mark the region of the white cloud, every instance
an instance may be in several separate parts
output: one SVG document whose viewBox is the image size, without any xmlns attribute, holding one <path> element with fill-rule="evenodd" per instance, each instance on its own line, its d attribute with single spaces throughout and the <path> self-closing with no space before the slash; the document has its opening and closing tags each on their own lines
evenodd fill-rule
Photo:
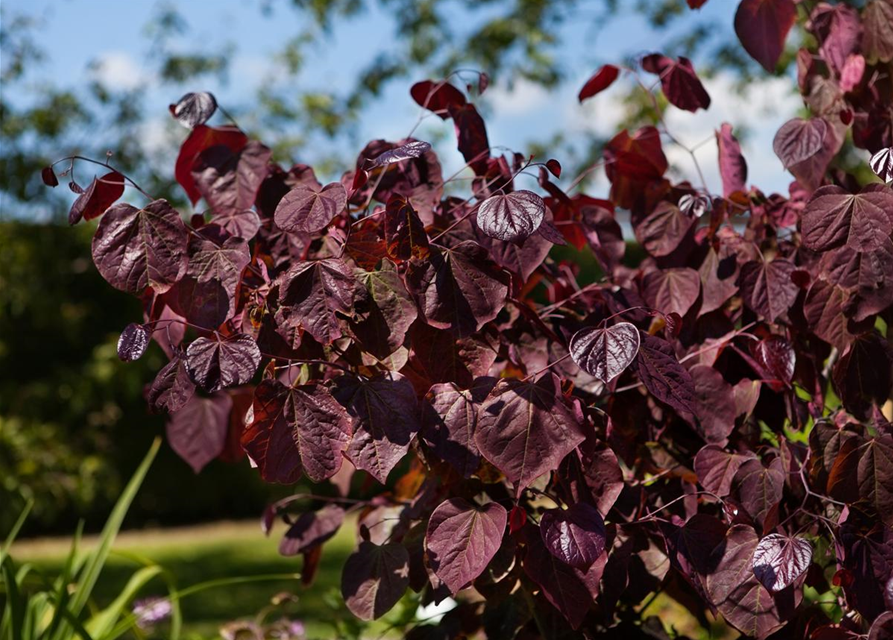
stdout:
<svg viewBox="0 0 893 640">
<path fill-rule="evenodd" d="M 91 74 L 93 79 L 113 88 L 129 90 L 152 83 L 153 74 L 138 63 L 129 53 L 121 51 L 111 51 L 99 54 L 92 66 Z"/>
<path fill-rule="evenodd" d="M 542 86 L 521 77 L 510 85 L 506 83 L 501 83 L 488 89 L 485 95 L 497 114 L 501 116 L 511 117 L 524 116 L 532 116 L 545 107 L 554 99 L 554 94 Z"/>
</svg>

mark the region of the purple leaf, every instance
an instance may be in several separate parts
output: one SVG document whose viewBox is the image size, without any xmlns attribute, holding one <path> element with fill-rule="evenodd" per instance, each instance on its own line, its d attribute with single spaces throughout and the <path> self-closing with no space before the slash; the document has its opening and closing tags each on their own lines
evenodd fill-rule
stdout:
<svg viewBox="0 0 893 640">
<path fill-rule="evenodd" d="M 696 270 L 688 268 L 673 268 L 653 271 L 646 276 L 643 283 L 645 300 L 653 308 L 667 315 L 676 313 L 683 317 L 696 302 L 700 294 L 701 285 L 700 276 Z"/>
<path fill-rule="evenodd" d="M 544 512 L 540 522 L 540 531 L 543 542 L 551 554 L 566 564 L 577 569 L 587 569 L 605 552 L 606 536 L 605 522 L 596 508 L 586 503 L 580 502 L 570 506 L 567 510 L 551 509 Z"/>
<path fill-rule="evenodd" d="M 426 80 L 414 84 L 410 90 L 410 94 L 417 104 L 434 112 L 443 120 L 450 118 L 449 107 L 460 107 L 465 105 L 467 101 L 464 94 L 454 86 L 446 81 L 437 82 Z"/>
<path fill-rule="evenodd" d="M 771 335 L 752 345 L 753 355 L 758 364 L 764 368 L 768 378 L 779 381 L 785 385 L 789 385 L 793 379 L 796 362 L 796 354 L 790 342 L 782 336 L 776 335 Z"/>
<path fill-rule="evenodd" d="M 827 123 L 821 118 L 813 118 L 806 120 L 799 118 L 794 118 L 785 123 L 777 132 L 773 141 L 773 149 L 785 168 L 789 168 L 812 157 L 822 149 L 827 129 Z"/>
<path fill-rule="evenodd" d="M 495 378 L 479 378 L 470 390 L 462 390 L 454 383 L 443 383 L 433 385 L 427 395 L 422 414 L 422 438 L 439 458 L 453 466 L 463 477 L 468 478 L 478 470 L 481 457 L 474 438 L 477 427 L 479 405 L 491 391 L 495 383 Z"/>
<path fill-rule="evenodd" d="M 777 534 L 770 534 L 762 539 L 756 547 L 753 556 L 753 573 L 766 589 L 774 594 L 795 583 L 799 577 L 805 573 L 808 568 L 812 558 L 813 550 L 812 546 L 806 539 Z"/>
<path fill-rule="evenodd" d="M 118 204 L 109 209 L 102 218 L 92 242 L 92 253 L 94 262 L 101 275 L 115 288 L 135 294 L 141 294 L 150 285 L 156 293 L 163 293 L 185 274 L 187 263 L 187 230 L 178 213 L 164 200 L 155 200 L 140 210 L 128 204 Z"/>
<path fill-rule="evenodd" d="M 365 170 L 370 171 L 375 168 L 392 164 L 408 159 L 415 158 L 419 158 L 431 149 L 431 145 L 427 142 L 421 141 L 412 141 L 385 152 L 372 159 L 367 159 L 364 168 Z"/>
<path fill-rule="evenodd" d="M 124 177 L 116 171 L 112 171 L 99 178 L 94 178 L 85 191 L 74 191 L 80 194 L 69 211 L 69 224 L 74 225 L 82 219 L 89 220 L 99 217 L 124 193 Z M 69 185 L 76 185 L 73 181 Z"/>
<path fill-rule="evenodd" d="M 696 222 L 694 218 L 685 214 L 677 206 L 662 200 L 649 215 L 635 225 L 634 230 L 637 239 L 649 254 L 655 257 L 666 257 L 673 253 L 685 239 Z"/>
<path fill-rule="evenodd" d="M 219 214 L 215 214 L 213 218 L 213 222 L 221 227 L 231 236 L 244 239 L 249 242 L 257 234 L 261 226 L 261 222 L 260 218 L 256 212 L 251 210 L 231 210 Z"/>
<path fill-rule="evenodd" d="M 671 345 L 665 340 L 640 332 L 640 345 L 634 366 L 641 381 L 649 392 L 659 400 L 680 411 L 698 415 L 694 383 L 690 374 L 678 361 Z"/>
<path fill-rule="evenodd" d="M 342 456 L 351 438 L 351 422 L 347 412 L 324 386 L 317 384 L 286 386 L 276 380 L 265 380 L 256 388 L 253 404 L 253 420 L 246 428 L 241 437 L 241 445 L 258 467 L 262 478 L 267 481 L 291 484 L 300 479 L 302 473 L 315 483 L 335 476 L 342 466 Z"/>
<path fill-rule="evenodd" d="M 309 551 L 319 546 L 335 535 L 343 522 L 345 514 L 344 509 L 335 505 L 329 504 L 316 511 L 302 513 L 283 536 L 279 546 L 279 553 L 284 556 L 292 556 Z"/>
<path fill-rule="evenodd" d="M 747 163 L 741 152 L 740 144 L 732 132 L 732 126 L 727 123 L 722 123 L 720 130 L 716 131 L 716 136 L 719 159 L 719 168 L 723 186 L 723 197 L 728 198 L 732 193 L 745 191 L 747 176 Z"/>
<path fill-rule="evenodd" d="M 607 64 L 599 68 L 587 81 L 581 89 L 578 95 L 578 99 L 580 103 L 610 87 L 619 75 L 619 69 L 613 65 Z"/>
<path fill-rule="evenodd" d="M 538 229 L 542 223 L 546 212 L 546 206 L 541 197 L 530 191 L 522 190 L 512 192 L 505 195 L 499 194 L 489 197 L 480 204 L 476 218 L 478 227 L 487 235 L 498 240 L 518 243 L 526 239 Z"/>
<path fill-rule="evenodd" d="M 367 621 L 377 619 L 386 613 L 400 600 L 409 584 L 409 554 L 402 544 L 389 544 L 379 545 L 365 541 L 360 543 L 358 548 L 345 562 L 342 574 L 341 591 L 348 609 L 359 618 Z"/>
<path fill-rule="evenodd" d="M 212 460 L 224 451 L 229 424 L 229 417 L 232 406 L 232 399 L 226 393 L 217 393 L 209 398 L 195 396 L 171 417 L 167 424 L 167 439 L 172 449 L 198 473 Z"/>
<path fill-rule="evenodd" d="M 782 499 L 785 479 L 785 474 L 780 458 L 774 458 L 767 468 L 759 459 L 746 460 L 740 467 L 732 483 L 737 486 L 738 495 L 745 510 L 757 524 L 762 525 L 770 512 Z"/>
<path fill-rule="evenodd" d="M 482 573 L 501 546 L 507 518 L 507 511 L 500 505 L 492 501 L 480 507 L 460 498 L 451 498 L 438 506 L 431 515 L 427 528 L 425 543 L 431 569 L 446 585 L 454 595 Z"/>
<path fill-rule="evenodd" d="M 748 262 L 742 266 L 740 276 L 740 288 L 745 304 L 752 310 L 771 322 L 786 314 L 796 299 L 799 289 L 790 277 L 797 267 L 789 260 L 784 258 L 777 258 L 769 262 L 761 259 Z"/>
<path fill-rule="evenodd" d="M 429 252 L 429 239 L 425 230 L 424 225 L 409 200 L 398 194 L 394 194 L 388 201 L 385 212 L 383 223 L 387 256 L 398 263 L 413 258 L 420 260 L 426 258 Z"/>
<path fill-rule="evenodd" d="M 313 234 L 325 229 L 334 218 L 345 209 L 347 202 L 347 193 L 342 183 L 331 183 L 320 189 L 312 185 L 300 184 L 286 194 L 279 203 L 275 211 L 274 220 L 278 227 L 288 232 Z"/>
<path fill-rule="evenodd" d="M 888 2 L 878 0 L 869 3 L 864 9 L 862 15 L 864 30 L 862 45 L 862 49 L 867 61 L 873 64 L 879 61 L 888 62 L 893 59 L 893 10 L 893 6 Z"/>
<path fill-rule="evenodd" d="M 222 215 L 248 209 L 253 205 L 261 185 L 268 172 L 268 166 L 272 153 L 270 149 L 257 141 L 250 141 L 237 152 L 225 145 L 215 145 L 201 151 L 191 168 L 191 175 L 196 190 L 203 196 L 215 215 Z"/>
<path fill-rule="evenodd" d="M 352 376 L 343 376 L 335 381 L 334 396 L 347 410 L 352 420 L 353 438 L 344 455 L 357 467 L 368 472 L 384 485 L 390 472 L 406 454 L 413 439 L 420 428 L 419 410 L 414 389 L 407 379 L 395 372 L 372 379 L 359 379 Z"/>
<path fill-rule="evenodd" d="M 707 490 L 722 498 L 730 494 L 733 480 L 741 466 L 748 460 L 753 459 L 753 455 L 743 455 L 728 452 L 718 445 L 714 444 L 708 444 L 699 451 L 694 460 L 694 469 L 700 484 Z"/>
<path fill-rule="evenodd" d="M 725 444 L 735 425 L 735 420 L 737 413 L 732 386 L 725 381 L 722 374 L 711 366 L 704 364 L 693 365 L 689 371 L 694 383 L 697 400 L 700 433 L 708 443 Z"/>
<path fill-rule="evenodd" d="M 632 323 L 622 322 L 607 328 L 586 328 L 577 332 L 570 341 L 569 348 L 573 361 L 586 372 L 607 384 L 622 373 L 634 360 L 638 352 L 640 340 L 638 330 Z"/>
<path fill-rule="evenodd" d="M 847 410 L 854 415 L 864 419 L 868 417 L 872 406 L 882 406 L 889 396 L 893 382 L 893 349 L 887 339 L 872 331 L 858 336 L 836 362 L 832 371 L 832 378 L 837 392 Z"/>
<path fill-rule="evenodd" d="M 190 344 L 187 350 L 186 366 L 190 377 L 195 383 L 207 391 L 212 392 L 231 386 L 247 383 L 254 376 L 261 359 L 261 354 L 256 342 L 248 334 L 238 334 L 228 338 L 215 334 L 213 338 L 199 338 Z"/>
<path fill-rule="evenodd" d="M 475 440 L 482 455 L 502 472 L 513 485 L 516 497 L 539 476 L 557 468 L 561 460 L 585 439 L 579 407 L 561 393 L 560 380 L 554 373 L 546 372 L 535 383 L 515 380 L 501 380 L 481 407 Z"/>
<path fill-rule="evenodd" d="M 448 111 L 454 122 L 459 151 L 477 176 L 486 174 L 487 160 L 490 156 L 490 148 L 485 123 L 473 104 L 460 104 L 452 103 L 447 105 Z"/>
<path fill-rule="evenodd" d="M 659 54 L 651 54 L 642 59 L 642 67 L 645 71 L 658 75 L 660 79 L 663 93 L 671 104 L 681 109 L 692 112 L 709 107 L 711 100 L 701 81 L 696 74 L 690 60 L 682 56 L 676 61 Z"/>
<path fill-rule="evenodd" d="M 360 269 L 355 270 L 356 280 L 365 287 L 368 294 L 364 301 L 362 319 L 350 323 L 351 331 L 359 341 L 365 351 L 380 359 L 385 359 L 403 345 L 407 331 L 418 315 L 418 311 L 395 267 L 390 261 L 384 260 L 379 271 L 367 271 Z"/>
<path fill-rule="evenodd" d="M 148 403 L 152 410 L 156 412 L 166 411 L 173 414 L 178 411 L 193 397 L 195 390 L 195 385 L 189 377 L 184 359 L 175 356 L 167 365 L 160 370 L 150 387 L 147 396 Z"/>
<path fill-rule="evenodd" d="M 888 183 L 893 181 L 893 147 L 881 149 L 870 158 L 870 165 L 875 174 L 884 182 Z"/>
<path fill-rule="evenodd" d="M 802 219 L 802 238 L 804 246 L 814 251 L 826 251 L 846 244 L 858 251 L 877 249 L 887 242 L 893 228 L 893 193 L 884 185 L 873 184 L 865 186 L 858 194 L 852 194 L 839 187 L 831 185 L 823 187 L 814 192 L 805 209 Z"/>
<path fill-rule="evenodd" d="M 754 59 L 769 73 L 773 73 L 784 49 L 785 40 L 796 19 L 797 10 L 794 0 L 742 0 L 738 7 L 734 21 L 735 31 L 745 50 Z"/>
<path fill-rule="evenodd" d="M 41 171 L 41 177 L 44 185 L 51 187 L 56 187 L 59 183 L 57 176 L 56 176 L 52 166 L 45 166 Z"/>
<path fill-rule="evenodd" d="M 150 338 L 149 332 L 145 326 L 140 324 L 132 323 L 127 325 L 120 335 L 117 345 L 117 354 L 120 359 L 125 362 L 129 362 L 134 361 L 142 357 L 148 346 Z"/>
<path fill-rule="evenodd" d="M 210 119 L 217 109 L 217 103 L 215 97 L 209 92 L 186 93 L 176 104 L 170 105 L 169 109 L 176 120 L 184 126 L 191 129 L 198 125 L 202 125 Z"/>
</svg>

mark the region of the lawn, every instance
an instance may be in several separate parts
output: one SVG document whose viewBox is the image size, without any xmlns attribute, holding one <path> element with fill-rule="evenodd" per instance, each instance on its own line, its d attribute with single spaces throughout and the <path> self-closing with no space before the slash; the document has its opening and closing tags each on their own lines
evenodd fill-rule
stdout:
<svg viewBox="0 0 893 640">
<path fill-rule="evenodd" d="M 101 605 L 109 602 L 118 594 L 142 558 L 160 564 L 173 575 L 179 589 L 212 579 L 300 572 L 302 561 L 299 557 L 284 557 L 278 554 L 278 539 L 285 530 L 281 525 L 269 539 L 262 534 L 258 521 L 216 523 L 185 528 L 123 532 L 118 538 L 109 561 L 101 576 L 95 592 L 96 601 Z M 325 546 L 316 580 L 311 587 L 303 587 L 298 579 L 258 582 L 226 586 L 194 594 L 182 600 L 183 638 L 216 638 L 221 624 L 236 619 L 250 619 L 270 604 L 274 595 L 285 592 L 297 595 L 299 601 L 288 610 L 305 623 L 310 638 L 331 638 L 337 635 L 332 622 L 352 618 L 342 604 L 339 590 L 341 567 L 356 543 L 354 522 L 347 522 L 336 536 Z M 53 538 L 19 541 L 12 548 L 13 555 L 19 563 L 30 562 L 53 577 L 60 571 L 69 543 L 67 539 Z M 166 585 L 160 580 L 145 591 L 143 595 L 165 595 Z M 159 628 L 154 637 L 165 637 L 165 629 Z M 96 541 L 88 537 L 83 544 L 86 548 Z"/>
</svg>

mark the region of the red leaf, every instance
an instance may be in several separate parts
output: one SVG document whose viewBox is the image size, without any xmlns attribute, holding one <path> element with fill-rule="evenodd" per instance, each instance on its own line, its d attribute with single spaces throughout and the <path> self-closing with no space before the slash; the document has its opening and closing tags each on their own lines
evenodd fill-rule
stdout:
<svg viewBox="0 0 893 640">
<path fill-rule="evenodd" d="M 741 293 L 745 303 L 750 309 L 772 322 L 786 313 L 797 298 L 798 288 L 791 277 L 796 268 L 792 262 L 784 258 L 777 258 L 769 263 L 762 259 L 748 262 L 741 267 L 740 283 Z"/>
<path fill-rule="evenodd" d="M 578 97 L 580 103 L 589 98 L 607 89 L 619 77 L 619 70 L 616 66 L 608 64 L 599 68 L 592 77 L 588 80 L 580 90 Z"/>
<path fill-rule="evenodd" d="M 183 143 L 176 163 L 175 176 L 178 183 L 184 188 L 192 204 L 196 204 L 202 195 L 196 185 L 192 174 L 192 170 L 197 158 L 204 150 L 217 145 L 222 145 L 230 149 L 234 153 L 238 153 L 249 142 L 247 137 L 239 128 L 229 125 L 217 128 L 198 124 Z"/>
<path fill-rule="evenodd" d="M 799 118 L 794 118 L 785 123 L 777 132 L 773 141 L 773 150 L 782 162 L 786 169 L 798 164 L 814 156 L 822 149 L 827 129 L 827 124 L 823 118 L 811 118 L 807 120 Z"/>
<path fill-rule="evenodd" d="M 335 535 L 343 522 L 345 514 L 345 510 L 336 505 L 328 504 L 316 512 L 303 512 L 284 535 L 279 546 L 279 553 L 286 557 L 304 553 L 318 547 Z"/>
<path fill-rule="evenodd" d="M 872 250 L 884 245 L 893 230 L 893 194 L 885 185 L 869 184 L 857 194 L 852 194 L 839 187 L 831 185 L 818 189 L 809 200 L 802 218 L 802 239 L 805 246 L 814 251 L 826 251 L 846 244 L 858 251 Z"/>
<path fill-rule="evenodd" d="M 41 171 L 41 176 L 42 180 L 45 185 L 50 187 L 54 187 L 58 186 L 59 182 L 56 176 L 52 166 L 46 166 Z"/>
<path fill-rule="evenodd" d="M 435 82 L 428 80 L 415 83 L 410 90 L 410 94 L 417 104 L 434 112 L 445 121 L 451 114 L 448 109 L 465 106 L 467 101 L 464 94 L 458 89 L 446 81 Z"/>
<path fill-rule="evenodd" d="M 647 275 L 643 282 L 644 296 L 649 306 L 665 314 L 676 313 L 681 317 L 685 315 L 697 300 L 700 294 L 701 282 L 697 271 L 689 268 L 675 268 L 653 271 Z"/>
<path fill-rule="evenodd" d="M 484 175 L 487 170 L 487 160 L 490 156 L 490 150 L 488 138 L 484 121 L 472 104 L 448 104 L 449 115 L 453 118 L 458 142 L 458 148 L 464 158 L 476 175 Z"/>
<path fill-rule="evenodd" d="M 405 197 L 395 194 L 389 199 L 384 216 L 384 231 L 388 257 L 397 262 L 401 262 L 411 259 L 421 260 L 427 257 L 429 250 L 429 241 L 424 225 L 412 205 Z"/>
<path fill-rule="evenodd" d="M 732 133 L 732 126 L 724 122 L 716 134 L 719 158 L 719 168 L 723 186 L 723 196 L 727 198 L 734 192 L 742 192 L 746 190 L 747 170 L 747 164 L 741 152 L 740 144 Z"/>
<path fill-rule="evenodd" d="M 250 141 L 240 151 L 236 152 L 223 145 L 214 145 L 202 151 L 193 163 L 191 174 L 195 188 L 205 199 L 215 216 L 245 211 L 252 207 L 261 185 L 268 173 L 268 166 L 272 153 L 271 149 L 256 141 Z"/>
<path fill-rule="evenodd" d="M 697 76 L 691 63 L 687 58 L 681 57 L 676 61 L 659 54 L 652 54 L 645 57 L 642 61 L 642 66 L 645 71 L 659 76 L 664 94 L 670 103 L 681 109 L 692 112 L 709 107 L 711 100 L 703 85 Z"/>
<path fill-rule="evenodd" d="M 671 345 L 663 339 L 640 332 L 640 347 L 635 362 L 636 372 L 647 390 L 659 400 L 680 411 L 698 415 L 696 401 L 694 383 L 690 374 L 678 361 Z"/>
<path fill-rule="evenodd" d="M 74 225 L 82 219 L 89 220 L 99 217 L 124 194 L 124 177 L 117 172 L 112 171 L 99 178 L 94 178 L 88 187 L 74 202 L 69 213 L 69 224 Z"/>
<path fill-rule="evenodd" d="M 331 183 L 319 189 L 310 185 L 298 185 L 283 197 L 276 209 L 274 219 L 277 226 L 282 229 L 289 232 L 313 234 L 326 228 L 332 220 L 336 216 L 344 210 L 347 204 L 347 193 L 341 183 Z"/>
<path fill-rule="evenodd" d="M 433 385 L 427 394 L 422 416 L 422 437 L 437 457 L 453 466 L 463 477 L 469 478 L 479 469 L 481 457 L 474 436 L 477 429 L 479 407 L 496 383 L 494 378 L 479 378 L 471 390 L 462 390 L 454 383 L 441 383 Z"/>
<path fill-rule="evenodd" d="M 747 52 L 769 72 L 773 73 L 784 49 L 785 40 L 796 19 L 796 6 L 794 0 L 742 0 L 737 10 L 734 22 L 736 34 Z"/>
</svg>

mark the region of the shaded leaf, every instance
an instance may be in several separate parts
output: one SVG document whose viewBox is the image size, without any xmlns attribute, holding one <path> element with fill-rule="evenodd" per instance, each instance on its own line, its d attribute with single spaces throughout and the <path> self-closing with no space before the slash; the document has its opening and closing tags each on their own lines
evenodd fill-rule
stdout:
<svg viewBox="0 0 893 640">
<path fill-rule="evenodd" d="M 698 415 L 694 383 L 690 374 L 678 361 L 671 345 L 665 340 L 640 332 L 640 346 L 635 361 L 635 370 L 647 390 L 659 400 L 680 411 Z"/>
<path fill-rule="evenodd" d="M 786 314 L 795 301 L 799 290 L 791 277 L 796 268 L 792 262 L 785 258 L 777 258 L 769 262 L 763 259 L 747 262 L 741 268 L 739 284 L 742 296 L 746 305 L 753 311 L 771 322 Z"/>
<path fill-rule="evenodd" d="M 680 245 L 695 225 L 696 220 L 671 203 L 662 200 L 649 215 L 635 225 L 634 230 L 636 238 L 649 254 L 655 257 L 665 257 L 673 253 Z"/>
<path fill-rule="evenodd" d="M 379 545 L 365 541 L 360 543 L 359 548 L 346 560 L 342 573 L 341 591 L 348 609 L 361 620 L 371 620 L 379 618 L 386 613 L 399 601 L 409 584 L 409 555 L 405 547 L 399 544 L 389 544 Z"/>
<path fill-rule="evenodd" d="M 405 197 L 395 194 L 389 199 L 384 216 L 384 231 L 387 255 L 394 261 L 405 261 L 412 258 L 423 259 L 429 254 L 429 240 L 423 224 L 417 213 L 411 204 Z"/>
<path fill-rule="evenodd" d="M 739 469 L 734 480 L 742 506 L 747 512 L 758 524 L 762 525 L 770 511 L 781 501 L 784 487 L 785 475 L 780 458 L 774 458 L 767 468 L 759 459 L 751 459 L 744 462 Z"/>
<path fill-rule="evenodd" d="M 807 120 L 799 118 L 794 118 L 785 123 L 777 132 L 773 141 L 773 150 L 786 169 L 810 158 L 822 149 L 828 125 L 822 118 L 811 118 Z"/>
<path fill-rule="evenodd" d="M 675 268 L 653 271 L 646 276 L 643 283 L 645 301 L 653 308 L 665 314 L 677 313 L 680 317 L 685 315 L 697 301 L 700 294 L 701 282 L 698 272 L 689 268 Z"/>
<path fill-rule="evenodd" d="M 433 82 L 429 80 L 414 83 L 410 90 L 410 94 L 417 104 L 436 113 L 444 121 L 450 117 L 449 109 L 452 105 L 453 108 L 464 106 L 467 102 L 464 94 L 454 86 L 446 81 Z"/>
<path fill-rule="evenodd" d="M 744 455 L 726 452 L 721 446 L 714 444 L 708 444 L 699 451 L 694 460 L 694 469 L 700 483 L 704 488 L 722 498 L 730 494 L 733 480 L 741 466 L 750 459 L 754 459 L 752 455 Z"/>
<path fill-rule="evenodd" d="M 893 348 L 888 341 L 875 332 L 869 332 L 858 336 L 850 345 L 835 364 L 832 373 L 835 389 L 849 412 L 858 417 L 867 418 L 873 404 L 883 405 L 890 394 L 893 383 Z"/>
<path fill-rule="evenodd" d="M 681 57 L 676 61 L 659 54 L 651 54 L 642 59 L 642 67 L 645 71 L 658 75 L 660 79 L 663 93 L 671 104 L 681 109 L 692 112 L 709 107 L 711 101 L 709 96 L 695 72 L 691 62 L 686 57 Z"/>
<path fill-rule="evenodd" d="M 549 509 L 543 513 L 540 523 L 540 532 L 544 544 L 551 554 L 569 566 L 579 569 L 587 569 L 605 552 L 606 532 L 604 521 L 596 508 L 584 502 L 579 502 L 570 506 L 567 510 L 557 509 Z"/>
<path fill-rule="evenodd" d="M 796 6 L 794 0 L 742 0 L 738 7 L 734 21 L 735 31 L 745 50 L 754 59 L 768 72 L 773 73 L 784 49 L 785 40 L 796 19 Z"/>
<path fill-rule="evenodd" d="M 195 126 L 190 134 L 182 145 L 175 165 L 175 176 L 178 183 L 182 186 L 193 205 L 197 203 L 202 194 L 196 186 L 192 171 L 198 157 L 205 150 L 213 146 L 222 145 L 226 147 L 233 153 L 238 153 L 248 142 L 248 138 L 238 127 L 227 125 L 220 127 L 210 127 L 200 124 Z"/>
<path fill-rule="evenodd" d="M 273 151 L 253 139 L 236 152 L 224 145 L 215 145 L 203 150 L 194 161 L 191 172 L 195 187 L 212 209 L 215 216 L 235 213 L 251 209 L 261 185 L 268 172 L 268 165 Z"/>
<path fill-rule="evenodd" d="M 112 171 L 100 177 L 93 179 L 87 189 L 81 193 L 72 206 L 69 212 L 69 224 L 74 225 L 82 219 L 87 220 L 95 219 L 100 216 L 124 194 L 124 177 L 116 171 Z"/>
<path fill-rule="evenodd" d="M 745 191 L 747 176 L 747 163 L 741 151 L 740 144 L 732 132 L 732 125 L 723 122 L 720 129 L 715 132 L 718 150 L 720 175 L 722 180 L 723 190 L 723 197 L 727 198 L 734 192 Z"/>
<path fill-rule="evenodd" d="M 167 440 L 173 450 L 198 473 L 212 460 L 221 454 L 225 446 L 229 423 L 229 416 L 232 406 L 232 400 L 228 394 L 218 393 L 209 398 L 194 396 L 179 410 L 171 416 L 166 428 Z"/>
<path fill-rule="evenodd" d="M 179 411 L 193 396 L 195 391 L 195 385 L 189 377 L 184 359 L 175 356 L 171 361 L 160 370 L 150 387 L 147 396 L 147 400 L 152 410 L 156 412 L 165 411 L 172 413 Z"/>
<path fill-rule="evenodd" d="M 54 187 L 58 186 L 59 182 L 54 171 L 52 166 L 45 166 L 41 171 L 41 178 L 45 186 Z"/>
<path fill-rule="evenodd" d="M 368 294 L 358 306 L 362 312 L 361 319 L 351 321 L 351 330 L 362 345 L 364 350 L 379 359 L 385 359 L 403 345 L 406 333 L 417 317 L 418 312 L 395 267 L 391 262 L 386 260 L 379 271 L 356 270 L 356 280 L 365 287 Z"/>
<path fill-rule="evenodd" d="M 321 545 L 335 535 L 343 522 L 345 514 L 345 510 L 336 505 L 329 504 L 316 511 L 306 512 L 301 514 L 284 535 L 279 546 L 279 553 L 284 556 L 292 556 L 308 551 Z"/>
<path fill-rule="evenodd" d="M 426 396 L 426 402 L 423 407 L 421 436 L 439 458 L 454 467 L 463 477 L 468 478 L 478 470 L 481 457 L 475 439 L 480 405 L 492 389 L 496 381 L 492 378 L 479 378 L 471 389 L 467 390 L 460 389 L 455 383 L 442 383 L 433 385 Z"/>
</svg>

